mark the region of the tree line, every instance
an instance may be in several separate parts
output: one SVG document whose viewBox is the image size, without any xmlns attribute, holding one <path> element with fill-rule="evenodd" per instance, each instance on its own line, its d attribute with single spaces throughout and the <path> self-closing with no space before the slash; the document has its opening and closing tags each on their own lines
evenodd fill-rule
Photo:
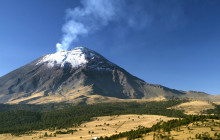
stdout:
<svg viewBox="0 0 220 140">
<path fill-rule="evenodd" d="M 143 135 L 144 134 L 155 131 L 160 130 L 167 132 L 171 131 L 172 129 L 183 125 L 187 125 L 194 122 L 201 121 L 206 121 L 208 119 L 220 119 L 220 117 L 216 115 L 201 115 L 199 116 L 195 115 L 191 115 L 184 118 L 180 119 L 178 119 L 170 120 L 166 122 L 161 121 L 154 125 L 150 128 L 142 127 L 136 130 L 133 130 L 117 134 L 113 135 L 109 137 L 101 137 L 97 139 L 100 140 L 113 140 L 121 138 L 127 137 L 128 140 L 132 140 L 136 138 L 141 138 Z"/>
<path fill-rule="evenodd" d="M 63 128 L 67 128 L 81 125 L 83 122 L 90 121 L 93 117 L 104 116 L 116 115 L 131 114 L 144 114 L 161 115 L 171 117 L 184 117 L 188 116 L 184 114 L 183 111 L 178 110 L 166 109 L 169 107 L 177 105 L 189 101 L 185 99 L 183 100 L 175 99 L 167 101 L 160 101 L 158 102 L 154 101 L 141 103 L 133 102 L 108 103 L 103 103 L 90 105 L 68 106 L 61 109 L 53 109 L 50 111 L 43 111 L 41 112 L 36 109 L 39 105 L 35 105 L 33 108 L 34 111 L 28 109 L 26 110 L 14 110 L 12 109 L 8 111 L 0 112 L 0 133 L 11 133 L 14 135 L 18 135 L 37 130 L 53 129 L 54 130 Z M 43 106 L 40 106 L 42 110 L 44 110 Z M 45 104 L 44 107 L 48 108 Z"/>
</svg>

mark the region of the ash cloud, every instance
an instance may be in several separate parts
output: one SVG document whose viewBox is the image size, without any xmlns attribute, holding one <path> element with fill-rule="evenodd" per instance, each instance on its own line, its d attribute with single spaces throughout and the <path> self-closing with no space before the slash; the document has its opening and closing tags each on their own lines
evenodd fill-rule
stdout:
<svg viewBox="0 0 220 140">
<path fill-rule="evenodd" d="M 61 42 L 56 44 L 57 50 L 58 51 L 68 50 L 69 47 L 73 41 L 77 41 L 80 36 L 84 36 L 88 34 L 96 31 L 109 24 L 110 21 L 114 20 L 115 16 L 117 12 L 118 5 L 120 0 L 116 1 L 106 0 L 81 0 L 82 7 L 77 7 L 73 9 L 68 9 L 67 11 L 66 20 L 67 20 L 62 29 L 63 35 Z"/>
<path fill-rule="evenodd" d="M 133 30 L 141 31 L 150 28 L 172 30 L 179 27 L 178 26 L 185 24 L 184 17 L 184 13 L 182 7 L 183 7 L 181 2 L 166 0 L 160 0 L 156 1 L 152 0 L 147 1 L 143 0 L 85 0 L 81 0 L 81 5 L 72 9 L 67 9 L 66 14 L 66 21 L 62 28 L 63 35 L 60 42 L 56 44 L 57 51 L 64 51 L 68 50 L 72 43 L 77 41 L 80 37 L 88 35 L 97 31 L 107 26 L 112 23 L 117 23 L 111 28 L 119 27 L 121 34 L 128 31 Z"/>
</svg>

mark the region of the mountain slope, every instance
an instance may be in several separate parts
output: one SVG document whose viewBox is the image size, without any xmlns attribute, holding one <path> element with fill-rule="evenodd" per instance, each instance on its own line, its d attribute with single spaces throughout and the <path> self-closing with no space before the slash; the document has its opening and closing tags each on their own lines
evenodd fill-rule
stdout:
<svg viewBox="0 0 220 140">
<path fill-rule="evenodd" d="M 69 102 L 85 101 L 89 97 L 93 95 L 105 96 L 126 99 L 135 99 L 163 97 L 168 98 L 175 97 L 180 98 L 193 97 L 194 99 L 199 96 L 208 100 L 210 95 L 201 93 L 200 95 L 198 92 L 194 98 L 194 93 L 175 90 L 159 85 L 149 84 L 138 78 L 133 76 L 123 69 L 109 61 L 99 54 L 85 47 L 77 47 L 69 51 L 63 51 L 43 56 L 36 60 L 18 69 L 11 72 L 0 78 L 0 103 L 37 103 L 60 102 L 68 101 Z"/>
</svg>

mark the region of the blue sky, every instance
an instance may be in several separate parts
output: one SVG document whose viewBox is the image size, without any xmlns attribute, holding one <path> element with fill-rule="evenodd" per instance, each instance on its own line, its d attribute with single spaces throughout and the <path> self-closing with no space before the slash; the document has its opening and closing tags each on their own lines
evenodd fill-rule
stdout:
<svg viewBox="0 0 220 140">
<path fill-rule="evenodd" d="M 122 67 L 132 74 L 144 80 L 149 83 L 160 84 L 174 89 L 202 91 L 212 94 L 220 94 L 220 21 L 220 0 L 118 0 L 111 0 L 104 2 L 105 8 L 102 8 L 102 1 L 94 0 L 92 4 L 86 0 L 79 1 L 77 0 L 17 0 L 0 0 L 0 77 L 32 61 L 45 54 L 56 52 L 56 43 L 61 42 L 67 33 L 63 29 L 66 24 L 70 21 L 75 21 L 85 26 L 86 32 L 74 32 L 76 39 L 71 42 L 68 50 L 77 46 L 84 46 L 98 52 L 111 61 Z M 86 14 L 82 15 L 91 5 L 96 7 Z M 76 9 L 79 9 L 79 13 L 76 13 Z"/>
</svg>

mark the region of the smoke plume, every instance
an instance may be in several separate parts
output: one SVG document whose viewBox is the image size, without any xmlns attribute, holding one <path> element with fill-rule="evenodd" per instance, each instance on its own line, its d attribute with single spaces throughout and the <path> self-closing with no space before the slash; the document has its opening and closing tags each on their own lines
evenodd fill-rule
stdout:
<svg viewBox="0 0 220 140">
<path fill-rule="evenodd" d="M 63 34 L 61 42 L 56 44 L 57 51 L 59 51 L 68 50 L 68 49 L 72 42 L 77 41 L 80 35 L 81 36 L 86 35 L 90 33 L 94 32 L 98 30 L 104 26 L 108 25 L 108 24 L 114 17 L 116 13 L 117 9 L 116 1 L 106 0 L 81 0 L 82 7 L 77 7 L 73 9 L 68 9 L 67 11 L 66 20 L 67 20 L 62 29 Z"/>
<path fill-rule="evenodd" d="M 140 31 L 151 28 L 152 29 L 156 29 L 161 28 L 165 29 L 170 30 L 174 29 L 183 23 L 184 23 L 184 13 L 182 9 L 182 5 L 179 1 L 161 0 L 156 1 L 154 0 L 147 0 L 149 1 L 141 0 L 142 1 L 136 0 L 81 0 L 81 6 L 76 7 L 73 9 L 68 9 L 66 12 L 66 22 L 62 28 L 63 35 L 60 43 L 56 43 L 57 51 L 68 50 L 72 43 L 77 41 L 79 37 L 87 35 L 93 33 L 114 22 L 111 27 L 116 27 L 116 29 L 120 29 L 120 33 L 122 33 L 134 30 L 135 31 Z"/>
</svg>

